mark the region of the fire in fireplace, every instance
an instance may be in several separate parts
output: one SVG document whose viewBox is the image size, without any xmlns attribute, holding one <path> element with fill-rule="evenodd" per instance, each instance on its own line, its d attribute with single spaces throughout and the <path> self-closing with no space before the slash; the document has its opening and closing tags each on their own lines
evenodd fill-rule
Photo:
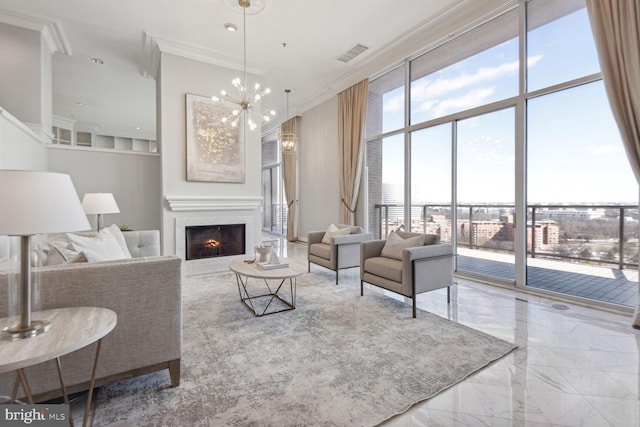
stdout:
<svg viewBox="0 0 640 427">
<path fill-rule="evenodd" d="M 245 224 L 229 224 L 225 225 L 185 226 L 186 244 L 186 260 L 192 260 L 245 254 Z"/>
</svg>

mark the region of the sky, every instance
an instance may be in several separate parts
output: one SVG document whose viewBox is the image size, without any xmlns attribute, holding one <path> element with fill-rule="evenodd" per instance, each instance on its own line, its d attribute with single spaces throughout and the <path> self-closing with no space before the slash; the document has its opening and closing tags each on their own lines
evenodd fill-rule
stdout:
<svg viewBox="0 0 640 427">
<path fill-rule="evenodd" d="M 618 130 L 609 108 L 603 83 L 599 81 L 532 99 L 527 104 L 527 192 L 528 203 L 621 203 L 638 204 L 638 187 L 625 154 Z M 412 82 L 411 93 L 412 114 L 411 123 L 418 123 L 518 95 L 518 39 L 512 39 L 444 69 Z M 513 203 L 515 190 L 515 108 L 507 109 L 458 121 L 458 203 Z M 528 32 L 528 78 L 529 92 L 600 71 L 586 8 Z M 411 137 L 412 151 L 412 202 L 445 203 L 451 199 L 451 123 L 415 132 Z M 398 135 L 384 140 L 383 182 L 401 184 L 403 180 L 403 135 Z M 403 127 L 403 88 L 399 88 L 384 95 L 384 132 Z"/>
</svg>

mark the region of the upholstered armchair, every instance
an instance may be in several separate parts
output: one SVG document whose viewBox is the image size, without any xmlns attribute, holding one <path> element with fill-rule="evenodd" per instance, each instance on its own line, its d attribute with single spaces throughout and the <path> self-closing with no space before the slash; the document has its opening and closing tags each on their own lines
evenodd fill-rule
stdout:
<svg viewBox="0 0 640 427">
<path fill-rule="evenodd" d="M 340 224 L 336 226 L 332 225 L 326 231 L 314 231 L 308 233 L 308 244 L 307 248 L 308 270 L 310 272 L 311 263 L 313 263 L 332 270 L 336 272 L 336 285 L 338 285 L 338 273 L 340 269 L 356 267 L 360 266 L 360 243 L 372 239 L 372 235 L 364 232 L 363 227 Z"/>
<path fill-rule="evenodd" d="M 364 283 L 368 283 L 413 299 L 413 306 L 412 316 L 416 318 L 416 294 L 447 287 L 447 303 L 450 303 L 450 288 L 453 278 L 453 252 L 452 245 L 448 243 L 440 243 L 438 235 L 402 232 L 390 233 L 388 240 L 372 240 L 361 243 L 360 262 L 361 295 L 363 295 Z"/>
</svg>

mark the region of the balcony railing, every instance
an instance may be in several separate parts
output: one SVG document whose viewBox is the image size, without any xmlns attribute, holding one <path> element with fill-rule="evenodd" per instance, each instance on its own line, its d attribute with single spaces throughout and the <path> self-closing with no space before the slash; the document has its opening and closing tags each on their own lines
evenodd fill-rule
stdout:
<svg viewBox="0 0 640 427">
<path fill-rule="evenodd" d="M 558 205 L 533 204 L 527 206 L 527 252 L 530 257 L 548 258 L 594 264 L 615 264 L 621 271 L 624 267 L 637 269 L 639 244 L 638 233 L 638 205 L 598 205 L 594 204 Z M 498 204 L 459 204 L 456 228 L 452 227 L 451 205 L 425 204 L 411 205 L 411 230 L 438 233 L 442 241 L 451 241 L 452 233 L 456 232 L 458 245 L 471 248 L 513 253 L 513 237 L 516 224 L 514 205 Z M 375 230 L 379 237 L 388 235 L 391 230 L 404 229 L 404 204 L 375 204 L 376 222 Z"/>
</svg>

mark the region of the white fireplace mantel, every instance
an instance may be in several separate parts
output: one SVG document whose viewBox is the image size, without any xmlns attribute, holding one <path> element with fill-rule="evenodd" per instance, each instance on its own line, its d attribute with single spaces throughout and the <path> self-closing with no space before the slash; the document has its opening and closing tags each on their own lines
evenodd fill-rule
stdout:
<svg viewBox="0 0 640 427">
<path fill-rule="evenodd" d="M 260 208 L 262 204 L 262 197 L 231 197 L 192 195 L 185 196 L 177 195 L 175 196 L 166 196 L 165 199 L 167 200 L 170 210 L 175 212 L 186 211 L 206 211 L 229 210 L 255 210 Z"/>
</svg>

